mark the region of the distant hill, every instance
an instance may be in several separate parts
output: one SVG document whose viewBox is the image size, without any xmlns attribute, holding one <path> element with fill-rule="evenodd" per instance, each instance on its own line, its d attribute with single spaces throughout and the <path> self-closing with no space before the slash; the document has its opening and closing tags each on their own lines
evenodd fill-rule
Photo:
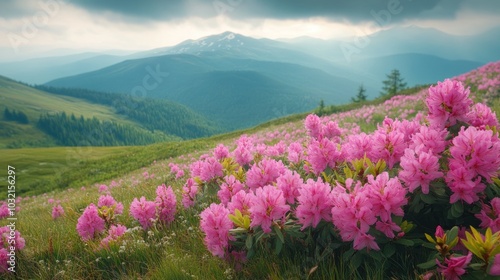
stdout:
<svg viewBox="0 0 500 280">
<path fill-rule="evenodd" d="M 119 56 L 96 53 L 84 53 L 80 54 L 63 56 L 48 57 L 31 59 L 21 61 L 4 63 L 0 63 L 0 75 L 8 76 L 10 78 L 33 84 L 41 84 L 60 77 L 79 74 L 95 70 L 117 63 L 126 59 L 125 57 Z"/>
<path fill-rule="evenodd" d="M 166 55 L 126 61 L 92 72 L 51 81 L 46 85 L 61 87 L 77 87 L 110 92 L 133 93 L 133 89 L 143 84 L 143 80 L 152 70 L 160 72 L 159 82 L 150 80 L 158 85 L 145 92 L 148 97 L 160 98 L 178 102 L 219 122 L 223 122 L 231 129 L 246 127 L 287 114 L 302 112 L 315 108 L 321 99 L 329 103 L 339 104 L 348 102 L 350 97 L 346 92 L 354 94 L 357 87 L 362 81 L 354 81 L 332 75 L 321 70 L 290 63 L 263 61 L 251 59 L 240 59 L 207 55 L 177 54 L 179 55 Z M 254 118 L 243 117 L 252 113 Z M 278 116 L 275 111 L 281 112 Z M 233 114 L 233 110 L 238 114 Z"/>
<path fill-rule="evenodd" d="M 416 53 L 435 56 L 450 60 L 459 60 L 476 61 L 483 63 L 500 60 L 499 48 L 500 50 L 500 28 L 495 28 L 476 35 L 457 35 L 449 34 L 433 28 L 425 28 L 412 26 L 388 28 L 372 34 L 355 34 L 358 35 L 338 39 L 326 40 L 304 37 L 292 39 L 282 39 L 281 42 L 286 43 L 289 48 L 302 51 L 321 58 L 330 60 L 348 66 L 352 61 L 363 60 L 367 58 L 384 57 L 407 53 Z"/>
<path fill-rule="evenodd" d="M 255 39 L 228 32 L 220 34 L 183 42 L 175 46 L 136 54 L 136 56 L 150 56 L 145 58 L 127 60 L 99 70 L 50 81 L 47 85 L 59 87 L 76 87 L 102 91 L 133 94 L 136 87 L 142 85 L 145 78 L 157 71 L 163 76 L 150 80 L 155 86 L 141 93 L 153 98 L 165 99 L 180 103 L 219 123 L 228 129 L 244 128 L 283 115 L 296 113 L 312 110 L 322 99 L 328 104 L 345 104 L 357 93 L 358 86 L 363 84 L 367 91 L 368 99 L 378 97 L 383 80 L 392 69 L 399 69 L 409 86 L 433 83 L 441 79 L 469 71 L 481 65 L 478 61 L 450 60 L 427 54 L 405 53 L 354 60 L 343 66 L 297 51 L 286 49 L 287 43 L 264 39 Z M 301 38 L 298 42 L 312 38 Z"/>
<path fill-rule="evenodd" d="M 405 80 L 410 86 L 435 83 L 444 79 L 462 74 L 477 68 L 483 64 L 479 62 L 463 60 L 450 60 L 435 56 L 423 54 L 411 53 L 405 53 L 394 55 L 368 58 L 351 62 L 351 66 L 361 72 L 364 76 L 369 77 L 373 82 L 378 81 L 380 86 L 382 86 L 382 81 L 386 79 L 386 75 L 393 69 L 398 69 Z"/>
<path fill-rule="evenodd" d="M 125 96 L 65 89 L 66 95 L 61 92 L 56 94 L 36 89 L 16 82 L 10 79 L 0 76 L 0 148 L 32 147 L 66 145 L 67 137 L 74 136 L 61 133 L 71 131 L 73 127 L 65 127 L 59 122 L 54 122 L 50 130 L 37 126 L 41 115 L 47 117 L 66 115 L 68 119 L 68 126 L 75 120 L 90 120 L 85 125 L 93 125 L 94 135 L 87 135 L 88 137 L 100 139 L 98 135 L 103 136 L 104 131 L 119 131 L 130 136 L 122 139 L 115 139 L 114 144 L 119 145 L 131 144 L 138 145 L 162 141 L 167 141 L 200 137 L 220 133 L 222 129 L 185 107 L 171 102 L 132 98 Z M 28 125 L 5 119 L 3 113 L 6 108 L 10 111 L 22 112 L 28 119 Z M 100 145 L 99 141 L 86 141 L 81 138 L 79 144 L 84 143 L 95 145 Z M 100 102 L 91 99 L 92 95 L 99 95 Z M 108 137 L 107 144 L 112 143 L 114 139 Z M 58 138 L 64 134 L 66 138 Z"/>
</svg>

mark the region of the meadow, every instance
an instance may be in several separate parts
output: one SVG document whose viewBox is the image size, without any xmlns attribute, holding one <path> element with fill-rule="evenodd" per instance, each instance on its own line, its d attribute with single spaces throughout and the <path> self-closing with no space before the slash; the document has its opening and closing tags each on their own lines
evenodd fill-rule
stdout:
<svg viewBox="0 0 500 280">
<path fill-rule="evenodd" d="M 418 88 L 370 102 L 327 107 L 312 114 L 297 115 L 270 122 L 252 129 L 201 139 L 152 145 L 143 147 L 22 149 L 2 154 L 2 165 L 14 166 L 16 199 L 16 227 L 15 274 L 8 271 L 11 265 L 7 262 L 3 276 L 7 279 L 420 279 L 462 278 L 485 279 L 500 274 L 499 198 L 500 142 L 497 129 L 500 110 L 500 62 L 429 87 Z M 8 225 L 8 200 L 0 207 L 1 225 Z M 8 259 L 9 231 L 4 230 L 4 250 L 0 250 L 0 258 Z M 1 185 L 6 196 L 9 186 Z"/>
</svg>

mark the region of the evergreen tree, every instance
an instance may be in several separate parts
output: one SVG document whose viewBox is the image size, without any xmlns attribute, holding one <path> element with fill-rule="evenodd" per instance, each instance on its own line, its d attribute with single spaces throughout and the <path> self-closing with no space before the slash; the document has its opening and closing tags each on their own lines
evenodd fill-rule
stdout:
<svg viewBox="0 0 500 280">
<path fill-rule="evenodd" d="M 320 100 L 318 111 L 318 115 L 320 115 L 320 116 L 324 113 L 325 107 L 325 105 L 324 100 Z"/>
<path fill-rule="evenodd" d="M 391 73 L 387 75 L 387 79 L 383 81 L 383 86 L 381 94 L 383 96 L 387 95 L 392 96 L 396 94 L 398 92 L 406 88 L 406 83 L 403 78 L 402 78 L 400 73 L 399 70 L 395 69 L 391 71 Z"/>
<path fill-rule="evenodd" d="M 16 119 L 16 121 L 22 124 L 28 124 L 29 122 L 27 115 L 23 112 L 19 111 L 17 114 Z"/>
<path fill-rule="evenodd" d="M 357 93 L 356 97 L 351 98 L 352 102 L 361 102 L 366 101 L 367 97 L 366 93 L 365 95 L 366 90 L 363 85 L 364 84 L 361 84 L 358 90 L 358 95 Z"/>
<path fill-rule="evenodd" d="M 8 108 L 6 107 L 4 111 L 4 112 L 3 116 L 5 120 L 9 121 L 12 120 L 12 114 Z"/>
</svg>

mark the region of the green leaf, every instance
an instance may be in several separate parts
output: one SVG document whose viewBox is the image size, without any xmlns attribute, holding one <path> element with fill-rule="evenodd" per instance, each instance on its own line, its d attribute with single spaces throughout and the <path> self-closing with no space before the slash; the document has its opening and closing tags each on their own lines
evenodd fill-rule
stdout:
<svg viewBox="0 0 500 280">
<path fill-rule="evenodd" d="M 431 196 L 433 195 L 427 194 L 428 195 L 424 194 L 420 194 L 421 200 L 426 203 L 429 204 L 434 204 L 436 201 L 435 197 Z"/>
<path fill-rule="evenodd" d="M 463 213 L 464 209 L 463 204 L 460 202 L 455 202 L 451 207 L 451 213 L 452 217 L 457 218 L 461 217 Z"/>
<path fill-rule="evenodd" d="M 279 254 L 281 251 L 283 247 L 283 243 L 284 245 L 283 241 L 282 243 L 280 239 L 276 239 L 275 246 L 275 254 L 278 255 L 279 255 Z"/>
<path fill-rule="evenodd" d="M 378 251 L 370 251 L 370 253 L 368 255 L 374 259 L 374 260 L 379 261 L 380 261 L 384 258 L 384 254 L 382 252 Z"/>
<path fill-rule="evenodd" d="M 352 256 L 355 252 L 356 251 L 352 248 L 351 248 L 343 254 L 343 259 L 344 261 L 348 261 Z"/>
<path fill-rule="evenodd" d="M 447 243 L 449 246 L 451 242 L 456 238 L 457 238 L 459 229 L 457 226 L 454 226 L 453 228 L 446 232 L 447 239 Z"/>
<path fill-rule="evenodd" d="M 253 244 L 253 237 L 252 235 L 248 235 L 246 239 L 245 245 L 247 249 L 251 249 Z"/>
<path fill-rule="evenodd" d="M 406 239 L 402 238 L 404 239 L 399 239 L 395 241 L 395 243 L 400 244 L 406 246 L 414 246 L 414 242 L 412 240 Z"/>
<path fill-rule="evenodd" d="M 396 249 L 394 245 L 389 243 L 385 245 L 383 249 L 383 253 L 386 258 L 390 258 L 396 251 Z"/>
<path fill-rule="evenodd" d="M 274 231 L 278 237 L 281 242 L 284 243 L 285 241 L 284 242 L 284 237 L 282 233 L 280 228 L 276 225 L 274 225 L 273 228 Z"/>
<path fill-rule="evenodd" d="M 353 267 L 353 269 L 356 269 L 363 263 L 364 257 L 363 253 L 357 252 L 355 253 L 354 253 L 350 259 L 350 261 Z"/>
<path fill-rule="evenodd" d="M 422 269 L 426 269 L 425 270 L 432 268 L 437 265 L 435 259 L 431 259 L 433 260 L 430 260 L 424 263 L 419 264 L 416 266 Z"/>
</svg>

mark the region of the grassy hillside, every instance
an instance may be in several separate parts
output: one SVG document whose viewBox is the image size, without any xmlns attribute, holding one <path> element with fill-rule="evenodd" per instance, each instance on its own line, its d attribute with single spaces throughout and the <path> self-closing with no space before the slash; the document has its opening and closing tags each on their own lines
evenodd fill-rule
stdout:
<svg viewBox="0 0 500 280">
<path fill-rule="evenodd" d="M 48 136 L 49 130 L 42 131 L 36 126 L 40 116 L 60 114 L 64 112 L 69 117 L 73 114 L 77 119 L 81 116 L 88 120 L 95 118 L 101 122 L 101 126 L 120 126 L 124 128 L 130 133 L 147 136 L 150 141 L 164 141 L 212 135 L 221 131 L 217 124 L 209 122 L 200 115 L 183 106 L 170 102 L 128 97 L 96 92 L 88 92 L 84 90 L 68 89 L 43 88 L 39 90 L 0 76 L 0 112 L 3 114 L 5 108 L 22 112 L 28 116 L 29 124 L 23 124 L 8 121 L 0 115 L 0 149 L 7 148 L 55 146 L 63 144 L 65 139 L 58 138 L 58 132 L 69 128 L 56 127 L 51 130 L 52 134 Z M 95 127 L 88 129 L 99 131 L 107 129 Z"/>
<path fill-rule="evenodd" d="M 1 164 L 16 166 L 17 194 L 26 198 L 19 200 L 20 211 L 16 213 L 18 220 L 16 228 L 26 240 L 26 248 L 18 254 L 17 275 L 7 275 L 7 279 L 21 278 L 52 279 L 415 279 L 427 271 L 416 266 L 431 257 L 435 246 L 422 247 L 423 236 L 412 236 L 412 231 L 402 239 L 390 240 L 382 250 L 364 250 L 360 253 L 354 251 L 349 242 L 340 243 L 338 238 L 325 243 L 313 241 L 336 234 L 323 230 L 333 223 L 320 224 L 316 230 L 308 228 L 302 232 L 313 240 L 298 238 L 295 244 L 292 237 L 285 235 L 287 245 L 282 248 L 280 255 L 276 255 L 279 233 L 290 225 L 274 226 L 270 235 L 262 237 L 261 241 L 254 236 L 242 241 L 242 246 L 258 248 L 255 255 L 242 264 L 217 258 L 207 250 L 204 240 L 205 234 L 200 228 L 200 214 L 213 200 L 221 181 L 205 182 L 194 207 L 186 209 L 181 205 L 182 190 L 192 163 L 211 154 L 218 144 L 225 144 L 231 152 L 237 147 L 235 142 L 243 133 L 251 137 L 257 163 L 266 154 L 278 153 L 275 159 L 291 165 L 287 155 L 276 151 L 295 142 L 305 144 L 312 142 L 304 127 L 304 115 L 295 115 L 269 122 L 251 129 L 201 139 L 136 147 L 103 148 L 85 159 L 86 149 L 63 152 L 63 150 L 37 150 L 25 151 L 39 156 L 39 160 L 46 164 L 47 153 L 63 155 L 73 154 L 67 162 L 58 161 L 70 167 L 57 174 L 49 175 L 30 187 L 21 181 L 37 163 L 27 161 L 24 154 L 10 154 L 9 161 Z M 404 95 L 382 98 L 375 101 L 344 106 L 327 106 L 322 112 L 325 116 L 324 121 L 335 121 L 344 133 L 374 132 L 386 117 L 408 121 L 421 113 L 426 114 L 425 98 L 427 93 L 426 89 L 415 88 L 404 92 Z M 106 249 L 101 248 L 101 235 L 94 240 L 82 241 L 75 228 L 84 208 L 91 203 L 98 204 L 99 196 L 109 193 L 119 202 L 123 202 L 124 212 L 114 218 L 128 228 L 125 235 Z M 177 201 L 175 220 L 169 225 L 156 225 L 145 231 L 131 215 L 130 205 L 135 199 L 143 196 L 148 200 L 154 200 L 156 187 L 162 184 L 171 185 Z M 478 89 L 482 82 L 480 73 L 477 80 L 473 75 L 464 78 L 472 87 L 474 101 L 487 101 L 500 115 L 498 84 Z M 55 205 L 61 205 L 66 213 L 55 221 L 50 213 Z M 179 175 L 168 164 L 174 164 L 187 173 Z M 299 170 L 308 163 L 302 161 L 294 167 Z M 231 170 L 231 164 L 224 163 L 224 171 Z M 248 179 L 250 173 L 246 165 L 244 171 Z M 302 175 L 315 179 L 321 175 Z"/>
</svg>

